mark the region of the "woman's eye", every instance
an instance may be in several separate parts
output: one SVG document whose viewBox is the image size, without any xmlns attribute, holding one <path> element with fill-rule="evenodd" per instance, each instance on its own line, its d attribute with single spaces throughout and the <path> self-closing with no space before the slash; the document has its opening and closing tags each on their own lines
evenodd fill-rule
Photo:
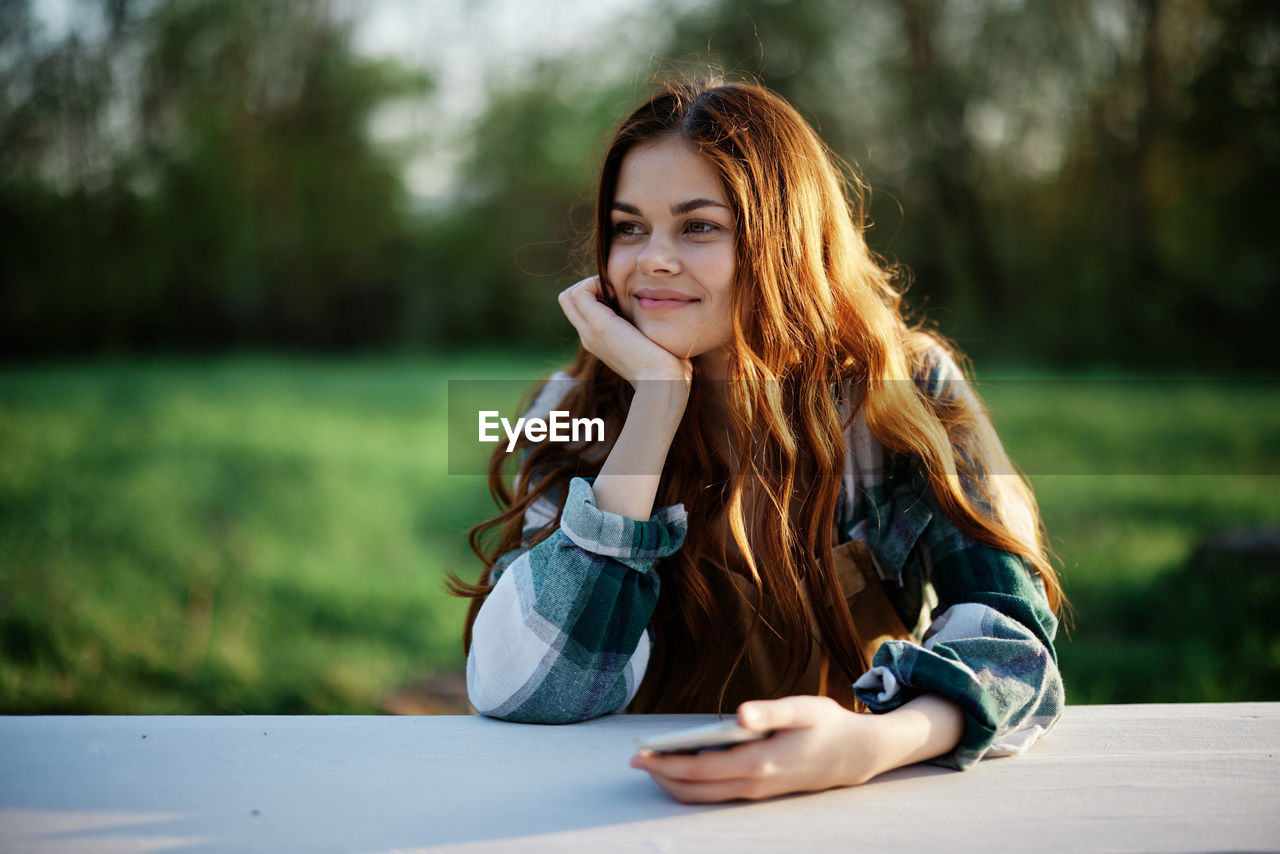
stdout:
<svg viewBox="0 0 1280 854">
<path fill-rule="evenodd" d="M 614 223 L 613 232 L 617 237 L 633 237 L 643 233 L 643 229 L 638 223 L 626 221 Z"/>
<path fill-rule="evenodd" d="M 703 235 L 712 233 L 718 229 L 718 226 L 713 223 L 702 221 L 691 221 L 687 226 L 687 230 L 691 233 L 697 235 Z"/>
</svg>

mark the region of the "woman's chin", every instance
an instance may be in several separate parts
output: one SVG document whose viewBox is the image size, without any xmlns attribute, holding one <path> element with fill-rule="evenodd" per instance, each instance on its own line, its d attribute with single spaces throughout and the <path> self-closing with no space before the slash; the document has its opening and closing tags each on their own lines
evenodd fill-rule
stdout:
<svg viewBox="0 0 1280 854">
<path fill-rule="evenodd" d="M 663 349 L 681 359 L 707 360 L 703 357 L 714 357 L 717 361 L 721 356 L 724 347 L 707 346 L 704 335 L 686 332 L 663 324 L 642 322 L 636 325 L 644 335 Z"/>
<path fill-rule="evenodd" d="M 685 358 L 690 356 L 690 351 L 695 343 L 689 337 L 657 324 L 648 324 L 642 323 L 637 326 L 644 335 L 660 347 L 678 357 Z"/>
</svg>

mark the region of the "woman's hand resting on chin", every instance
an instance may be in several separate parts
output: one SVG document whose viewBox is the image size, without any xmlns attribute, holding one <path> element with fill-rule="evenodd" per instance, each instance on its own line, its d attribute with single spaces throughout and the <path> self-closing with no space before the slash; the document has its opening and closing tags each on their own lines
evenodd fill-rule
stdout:
<svg viewBox="0 0 1280 854">
<path fill-rule="evenodd" d="M 558 298 L 562 310 L 577 331 L 585 348 L 635 387 L 638 382 L 650 380 L 692 382 L 692 363 L 688 360 L 677 357 L 644 335 L 639 329 L 604 302 L 602 285 L 598 275 L 582 280 L 561 292 Z"/>
</svg>

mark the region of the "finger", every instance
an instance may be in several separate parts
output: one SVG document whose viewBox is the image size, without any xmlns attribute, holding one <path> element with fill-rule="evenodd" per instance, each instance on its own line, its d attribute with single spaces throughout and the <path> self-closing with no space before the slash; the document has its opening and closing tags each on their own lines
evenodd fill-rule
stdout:
<svg viewBox="0 0 1280 854">
<path fill-rule="evenodd" d="M 562 308 L 577 328 L 581 331 L 584 324 L 589 324 L 596 331 L 619 318 L 614 309 L 600 300 L 598 280 L 586 280 L 562 292 L 559 298 Z"/>
<path fill-rule="evenodd" d="M 611 319 L 612 311 L 597 299 L 590 280 L 585 280 L 559 293 L 558 300 L 565 316 L 580 334 L 590 335 L 598 331 L 599 325 Z"/>
<path fill-rule="evenodd" d="M 598 299 L 602 294 L 600 280 L 598 276 L 593 276 L 581 280 L 562 291 L 562 296 L 567 295 L 588 294 Z"/>
<path fill-rule="evenodd" d="M 559 294 L 558 301 L 565 316 L 579 333 L 582 331 L 585 321 L 578 306 L 575 302 L 571 292 L 574 288 L 569 288 Z"/>
<path fill-rule="evenodd" d="M 612 286 L 607 283 L 599 276 L 592 276 L 582 280 L 574 286 L 590 293 L 598 300 L 606 303 L 611 301 L 616 297 Z"/>
<path fill-rule="evenodd" d="M 814 726 L 829 711 L 834 701 L 826 697 L 800 696 L 790 696 L 779 699 L 752 701 L 741 704 L 737 714 L 739 724 L 745 728 L 758 732 Z"/>
<path fill-rule="evenodd" d="M 733 800 L 756 800 L 782 793 L 781 789 L 770 780 L 739 778 L 725 780 L 703 781 L 691 781 L 671 778 L 661 774 L 651 772 L 651 776 L 657 785 L 678 801 L 685 803 L 715 803 Z"/>
<path fill-rule="evenodd" d="M 598 286 L 598 277 L 588 277 L 577 282 L 565 288 L 561 291 L 560 296 L 564 297 L 578 293 L 585 290 L 591 292 Z"/>
<path fill-rule="evenodd" d="M 756 778 L 769 776 L 777 772 L 776 764 L 772 760 L 772 750 L 757 742 L 723 750 L 708 751 L 695 755 L 640 754 L 632 759 L 632 766 L 669 779 L 691 782 L 722 781 L 743 778 Z"/>
</svg>

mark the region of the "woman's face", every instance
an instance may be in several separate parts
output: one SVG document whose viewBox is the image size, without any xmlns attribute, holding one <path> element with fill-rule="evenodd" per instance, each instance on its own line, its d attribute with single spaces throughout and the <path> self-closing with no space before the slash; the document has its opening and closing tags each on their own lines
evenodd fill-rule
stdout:
<svg viewBox="0 0 1280 854">
<path fill-rule="evenodd" d="M 704 369 L 722 375 L 732 337 L 731 301 L 736 265 L 735 223 L 724 189 L 714 169 L 691 145 L 676 136 L 634 147 L 622 161 L 611 211 L 612 231 L 606 274 L 616 294 L 622 314 L 650 339 L 675 355 L 702 361 Z"/>
</svg>

